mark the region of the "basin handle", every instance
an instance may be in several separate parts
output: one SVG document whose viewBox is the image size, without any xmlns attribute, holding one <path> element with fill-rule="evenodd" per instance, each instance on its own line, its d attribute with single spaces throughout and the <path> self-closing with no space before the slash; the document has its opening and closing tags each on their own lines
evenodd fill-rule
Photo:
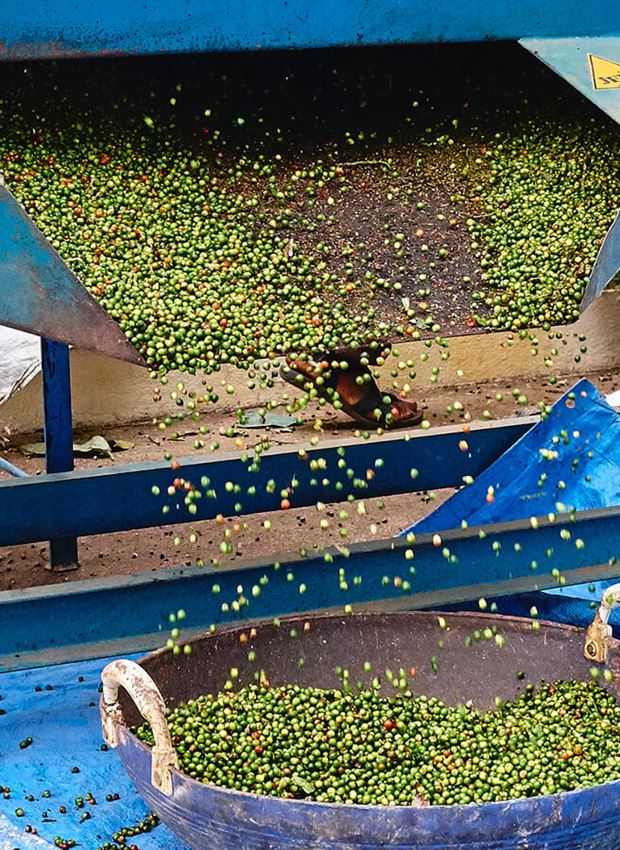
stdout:
<svg viewBox="0 0 620 850">
<path fill-rule="evenodd" d="M 168 796 L 173 795 L 172 771 L 179 768 L 177 753 L 172 744 L 165 714 L 165 705 L 162 695 L 154 682 L 143 668 L 131 660 L 119 659 L 107 664 L 101 674 L 103 690 L 100 705 L 103 735 L 107 744 L 114 749 L 118 746 L 117 725 L 123 722 L 121 707 L 118 702 L 118 691 L 121 686 L 132 699 L 144 719 L 150 724 L 155 742 L 151 750 L 151 782 L 156 789 Z"/>
<path fill-rule="evenodd" d="M 600 605 L 596 613 L 593 621 L 587 629 L 584 650 L 584 655 L 587 660 L 603 664 L 607 664 L 608 652 L 608 642 L 612 635 L 612 629 L 608 622 L 611 611 L 620 606 L 620 583 L 607 587 L 603 592 Z"/>
</svg>

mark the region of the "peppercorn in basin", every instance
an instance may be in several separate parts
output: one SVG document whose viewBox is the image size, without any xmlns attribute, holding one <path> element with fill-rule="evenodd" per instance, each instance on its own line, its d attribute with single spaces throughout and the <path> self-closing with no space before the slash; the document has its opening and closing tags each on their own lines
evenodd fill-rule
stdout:
<svg viewBox="0 0 620 850">
<path fill-rule="evenodd" d="M 147 656 L 135 671 L 125 661 L 104 671 L 104 726 L 108 741 L 117 744 L 126 770 L 149 805 L 193 850 L 250 850 L 268 848 L 400 847 L 415 850 L 440 846 L 492 850 L 512 847 L 572 850 L 594 847 L 610 850 L 620 845 L 620 760 L 614 723 L 618 685 L 610 672 L 605 676 L 606 692 L 591 680 L 602 672 L 584 658 L 584 633 L 574 627 L 512 618 L 479 614 L 404 613 L 298 617 L 227 630 L 191 640 L 192 653 L 178 656 L 165 649 Z M 246 717 L 253 756 L 241 747 L 232 750 L 227 731 L 233 708 L 223 715 L 220 739 L 211 745 L 196 732 L 196 747 L 208 755 L 215 747 L 222 767 L 215 785 L 195 780 L 178 769 L 179 755 L 185 772 L 192 769 L 176 734 L 171 741 L 162 706 L 172 709 L 190 700 L 194 710 L 202 694 L 225 693 L 231 707 L 236 699 L 229 694 L 267 688 L 283 695 L 300 685 L 298 699 L 292 694 L 290 730 L 296 743 L 306 734 L 308 755 L 291 756 L 289 787 L 298 798 L 321 795 L 315 773 L 306 773 L 321 744 L 294 714 L 309 688 L 329 689 L 340 700 L 359 683 L 377 692 L 376 678 L 382 681 L 382 707 L 425 695 L 428 706 L 421 750 L 436 738 L 435 774 L 408 789 L 409 798 L 386 799 L 390 805 L 355 804 L 355 786 L 362 802 L 376 784 L 383 752 L 389 769 L 399 759 L 405 776 L 418 754 L 398 750 L 410 729 L 385 722 L 382 731 L 393 747 L 376 740 L 364 755 L 364 739 L 370 735 L 358 705 L 341 755 L 349 783 L 345 804 L 272 796 L 265 778 L 271 758 L 275 762 L 294 750 L 283 733 L 256 746 L 259 717 Z M 494 777 L 472 762 L 470 788 L 452 788 L 450 758 L 459 769 L 459 740 L 445 744 L 445 719 L 498 708 L 497 750 L 488 760 L 502 763 Z M 502 706 L 505 701 L 526 702 L 532 693 L 542 715 L 526 744 L 511 757 L 510 735 L 518 739 L 523 723 Z M 128 727 L 143 721 L 125 693 L 117 704 L 118 685 L 128 688 L 154 733 L 155 747 L 146 746 Z M 258 777 L 261 794 L 221 787 L 239 770 L 238 776 L 256 777 L 256 760 L 268 766 Z M 515 779 L 507 780 L 514 768 L 529 782 L 539 773 L 540 786 L 530 785 L 520 800 L 501 799 Z M 544 736 L 551 728 L 568 730 L 556 749 L 545 751 Z M 613 671 L 618 642 L 608 639 L 608 671 Z M 577 739 L 590 704 L 596 722 L 584 724 L 584 737 Z M 199 724 L 197 712 L 190 720 L 188 743 Z M 579 771 L 592 759 L 590 780 Z M 365 759 L 367 768 L 355 780 L 354 772 Z M 333 766 L 333 753 L 325 766 L 327 775 Z M 496 802 L 461 802 L 469 797 Z M 158 684 L 164 700 L 152 686 L 149 676 Z M 575 720 L 562 727 L 567 711 Z"/>
</svg>

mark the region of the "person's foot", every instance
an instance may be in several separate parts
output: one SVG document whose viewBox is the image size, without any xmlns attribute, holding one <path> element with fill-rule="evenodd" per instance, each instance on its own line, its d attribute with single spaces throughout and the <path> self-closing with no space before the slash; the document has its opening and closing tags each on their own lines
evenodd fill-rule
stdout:
<svg viewBox="0 0 620 850">
<path fill-rule="evenodd" d="M 390 408 L 388 416 L 391 416 L 391 420 L 386 424 L 394 426 L 401 422 L 404 424 L 418 424 L 422 419 L 422 414 L 418 409 L 416 401 L 410 401 L 402 397 L 390 394 L 390 400 L 389 404 Z"/>
<path fill-rule="evenodd" d="M 285 380 L 307 391 L 314 389 L 319 396 L 326 399 L 337 409 L 341 409 L 354 419 L 372 427 L 403 427 L 418 424 L 422 418 L 416 403 L 397 396 L 391 393 L 382 393 L 375 382 L 369 369 L 361 363 L 357 351 L 353 357 L 350 350 L 340 350 L 332 355 L 334 359 L 329 360 L 313 361 L 306 357 L 287 359 L 287 366 L 283 367 L 282 374 Z M 336 354 L 340 355 L 340 359 L 336 359 Z"/>
</svg>

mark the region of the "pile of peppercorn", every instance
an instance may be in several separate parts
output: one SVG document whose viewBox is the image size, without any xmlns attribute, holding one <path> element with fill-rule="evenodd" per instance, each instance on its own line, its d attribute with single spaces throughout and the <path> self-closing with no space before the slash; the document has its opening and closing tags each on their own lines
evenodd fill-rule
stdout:
<svg viewBox="0 0 620 850">
<path fill-rule="evenodd" d="M 230 789 L 278 797 L 329 802 L 387 805 L 483 803 L 550 794 L 597 784 L 620 777 L 620 705 L 597 682 L 570 682 L 544 683 L 537 689 L 529 683 L 518 699 L 482 713 L 468 704 L 450 708 L 438 699 L 404 693 L 388 697 L 375 690 L 343 691 L 286 685 L 281 687 L 249 686 L 241 690 L 201 696 L 168 712 L 168 724 L 182 771 L 194 779 Z M 153 745 L 152 732 L 147 723 L 134 730 L 141 740 Z"/>
</svg>

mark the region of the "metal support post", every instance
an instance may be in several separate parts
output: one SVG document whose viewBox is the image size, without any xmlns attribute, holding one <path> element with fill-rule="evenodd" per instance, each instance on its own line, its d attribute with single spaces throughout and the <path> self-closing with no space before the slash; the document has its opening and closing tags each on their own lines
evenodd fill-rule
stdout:
<svg viewBox="0 0 620 850">
<path fill-rule="evenodd" d="M 69 346 L 42 337 L 41 346 L 44 424 L 44 435 L 46 450 L 46 473 L 73 471 L 73 444 L 70 377 Z M 57 571 L 66 571 L 78 568 L 77 538 L 72 537 L 62 537 L 49 541 L 50 558 L 49 569 Z"/>
</svg>

